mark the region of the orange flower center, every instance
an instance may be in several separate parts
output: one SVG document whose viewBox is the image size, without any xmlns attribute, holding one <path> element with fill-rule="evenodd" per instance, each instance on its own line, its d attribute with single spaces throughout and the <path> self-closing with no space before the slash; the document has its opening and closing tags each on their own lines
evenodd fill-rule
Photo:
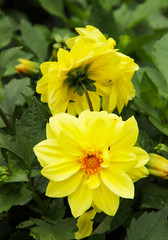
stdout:
<svg viewBox="0 0 168 240">
<path fill-rule="evenodd" d="M 82 163 L 82 169 L 84 170 L 85 174 L 86 175 L 90 174 L 94 174 L 98 172 L 102 168 L 101 163 L 103 163 L 103 159 L 100 155 L 99 156 L 100 152 L 99 153 L 95 151 L 88 151 L 85 155 L 80 158 L 80 159 Z"/>
</svg>

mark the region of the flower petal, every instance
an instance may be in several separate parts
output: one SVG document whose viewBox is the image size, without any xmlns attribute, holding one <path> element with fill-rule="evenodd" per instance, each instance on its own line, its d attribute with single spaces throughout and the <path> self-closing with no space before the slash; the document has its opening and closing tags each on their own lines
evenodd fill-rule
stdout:
<svg viewBox="0 0 168 240">
<path fill-rule="evenodd" d="M 99 187 L 100 183 L 99 175 L 97 174 L 91 174 L 89 177 L 89 178 L 87 182 L 88 186 L 90 189 L 94 189 L 98 187 Z"/>
<path fill-rule="evenodd" d="M 131 148 L 129 147 L 133 147 L 137 140 L 138 134 L 138 126 L 136 121 L 134 117 L 130 117 L 125 123 L 121 129 L 121 133 L 119 138 L 112 146 L 112 147 L 114 151 L 120 149 L 120 150 L 123 149 L 125 150 Z"/>
<path fill-rule="evenodd" d="M 134 186 L 132 181 L 130 177 L 124 172 L 120 170 L 115 167 L 111 167 L 111 168 L 101 170 L 100 174 L 101 176 L 101 178 L 104 183 L 111 191 L 120 196 L 124 198 L 133 198 L 134 196 Z"/>
<path fill-rule="evenodd" d="M 62 160 L 59 164 L 59 161 L 57 164 L 49 165 L 43 168 L 41 172 L 43 176 L 44 176 L 50 180 L 55 181 L 60 181 L 64 180 L 68 178 L 78 171 L 81 167 L 81 163 L 78 161 L 74 161 L 68 162 L 66 161 L 62 162 Z"/>
<path fill-rule="evenodd" d="M 56 198 L 65 197 L 71 194 L 76 190 L 80 183 L 83 175 L 83 173 L 82 171 L 78 171 L 77 173 L 66 179 L 62 181 L 57 182 L 53 181 L 50 181 L 48 185 L 46 190 L 46 194 L 47 196 Z"/>
<path fill-rule="evenodd" d="M 91 221 L 95 216 L 96 215 L 96 211 L 94 209 L 90 209 L 92 210 L 86 212 L 81 216 L 79 217 L 77 222 L 77 226 L 79 230 L 75 233 L 75 239 L 79 239 L 84 238 L 91 235 L 93 228 L 93 221 Z"/>
<path fill-rule="evenodd" d="M 60 160 L 65 161 L 65 157 L 66 159 L 66 161 L 71 161 L 76 160 L 74 158 L 70 157 L 62 151 L 62 150 L 57 142 L 57 140 L 55 139 L 48 139 L 41 142 L 34 147 L 34 151 L 41 165 L 42 166 L 44 167 L 48 165 L 49 164 L 57 164 L 55 163 L 62 161 Z"/>
<path fill-rule="evenodd" d="M 99 187 L 93 190 L 93 202 L 97 208 L 101 210 L 107 214 L 110 215 L 114 216 L 119 206 L 119 196 L 118 196 L 111 191 L 102 183 L 101 183 Z"/>
<path fill-rule="evenodd" d="M 148 161 L 149 160 L 149 156 L 142 148 L 138 147 L 134 147 L 132 150 L 133 152 L 136 156 L 138 160 L 138 162 L 136 166 L 137 167 L 141 167 L 145 165 Z"/>
<path fill-rule="evenodd" d="M 111 121 L 109 117 L 107 112 L 103 111 L 98 114 L 90 114 L 90 121 L 87 127 L 86 131 L 86 135 L 88 142 L 88 146 L 94 149 L 98 149 L 105 145 L 109 138 L 109 132 L 111 128 Z"/>
<path fill-rule="evenodd" d="M 82 215 L 85 211 L 91 207 L 92 201 L 92 191 L 88 186 L 85 179 L 83 179 L 81 183 L 78 188 L 77 188 L 75 192 L 68 196 L 68 200 L 71 210 L 72 214 L 75 218 Z"/>
<path fill-rule="evenodd" d="M 133 169 L 128 171 L 127 173 L 133 181 L 134 182 L 139 180 L 139 179 L 147 177 L 149 174 L 148 169 L 144 166 L 137 168 L 133 168 Z"/>
</svg>

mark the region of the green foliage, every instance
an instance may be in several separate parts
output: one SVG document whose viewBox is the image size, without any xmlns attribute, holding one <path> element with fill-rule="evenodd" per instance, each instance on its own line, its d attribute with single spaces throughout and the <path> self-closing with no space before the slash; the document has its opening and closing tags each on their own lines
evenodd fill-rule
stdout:
<svg viewBox="0 0 168 240">
<path fill-rule="evenodd" d="M 117 44 L 116 48 L 133 58 L 140 68 L 134 76 L 132 81 L 136 91 L 136 96 L 124 109 L 121 114 L 124 120 L 134 114 L 140 130 L 137 144 L 149 153 L 156 152 L 166 157 L 168 156 L 165 150 L 168 145 L 168 35 L 168 5 L 167 0 L 66 0 L 33 0 L 29 1 L 15 0 L 0 0 L 0 49 L 0 161 L 0 240 L 21 240 L 67 240 L 74 239 L 74 234 L 77 230 L 76 225 L 76 219 L 73 219 L 66 200 L 49 198 L 45 194 L 48 180 L 41 175 L 41 168 L 33 150 L 33 146 L 46 138 L 46 124 L 51 114 L 47 104 L 42 103 L 39 96 L 35 91 L 38 78 L 33 79 L 16 74 L 14 67 L 19 63 L 18 58 L 30 59 L 38 63 L 57 60 L 56 53 L 58 49 L 54 48 L 54 44 L 65 46 L 65 38 L 76 36 L 74 28 L 89 25 L 93 25 L 99 28 L 105 36 L 114 38 Z M 168 196 L 167 181 L 152 177 L 141 181 L 136 184 L 134 200 L 121 199 L 120 206 L 115 216 L 107 216 L 102 213 L 97 213 L 94 222 L 92 235 L 87 238 L 91 240 L 104 240 L 108 239 L 123 240 L 166 240 L 168 233 L 167 216 Z M 92 91 L 96 90 L 94 82 L 86 77 L 84 82 L 87 90 Z M 76 84 L 76 91 L 80 96 L 85 93 L 81 83 L 83 80 L 82 76 Z"/>
<path fill-rule="evenodd" d="M 146 212 L 139 218 L 137 220 L 133 219 L 131 223 L 130 227 L 127 232 L 127 240 L 142 240 L 140 239 L 147 240 L 165 240 L 165 238 L 168 234 L 167 222 L 168 212 L 168 208 L 166 207 L 158 212 L 154 212 L 148 213 Z"/>
<path fill-rule="evenodd" d="M 6 16 L 5 15 L 1 10 L 0 12 L 0 33 L 1 31 L 0 40 L 0 48 L 7 46 L 10 42 L 12 38 L 12 26 L 10 21 L 8 17 Z"/>
</svg>

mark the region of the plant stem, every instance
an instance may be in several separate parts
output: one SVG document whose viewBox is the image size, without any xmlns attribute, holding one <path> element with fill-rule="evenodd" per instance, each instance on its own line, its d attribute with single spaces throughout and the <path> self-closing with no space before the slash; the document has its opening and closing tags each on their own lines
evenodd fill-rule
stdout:
<svg viewBox="0 0 168 240">
<path fill-rule="evenodd" d="M 83 83 L 82 81 L 81 83 L 85 93 L 86 97 L 90 110 L 90 111 L 94 111 L 92 103 L 87 90 L 84 84 Z"/>
<path fill-rule="evenodd" d="M 8 120 L 5 115 L 1 109 L 0 107 L 0 115 L 7 128 L 10 128 L 10 125 Z"/>
</svg>

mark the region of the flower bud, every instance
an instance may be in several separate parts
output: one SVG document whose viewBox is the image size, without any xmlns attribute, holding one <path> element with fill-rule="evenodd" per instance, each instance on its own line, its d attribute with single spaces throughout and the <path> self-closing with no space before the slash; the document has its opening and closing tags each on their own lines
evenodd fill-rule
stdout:
<svg viewBox="0 0 168 240">
<path fill-rule="evenodd" d="M 150 174 L 164 179 L 168 179 L 168 160 L 165 158 L 157 154 L 152 153 L 150 154 L 149 155 L 150 158 L 146 166 Z"/>
<path fill-rule="evenodd" d="M 164 144 L 158 144 L 155 148 L 156 152 L 162 154 L 167 154 L 168 152 L 168 147 Z"/>
<path fill-rule="evenodd" d="M 20 58 L 17 60 L 21 63 L 17 65 L 16 65 L 14 69 L 15 69 L 15 70 L 18 74 L 22 74 L 26 76 L 33 77 L 37 77 L 40 73 L 40 65 L 39 63 L 28 60 L 26 59 Z"/>
</svg>

